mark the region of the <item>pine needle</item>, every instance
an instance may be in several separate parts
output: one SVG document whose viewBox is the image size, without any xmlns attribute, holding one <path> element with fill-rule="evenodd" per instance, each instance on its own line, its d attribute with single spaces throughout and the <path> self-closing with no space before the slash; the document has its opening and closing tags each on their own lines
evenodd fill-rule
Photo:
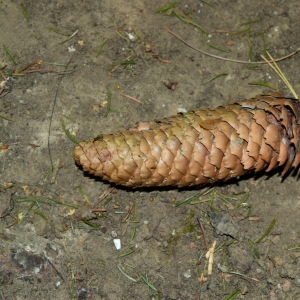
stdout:
<svg viewBox="0 0 300 300">
<path fill-rule="evenodd" d="M 60 119 L 60 122 L 63 130 L 66 135 L 73 143 L 78 144 L 78 142 L 73 134 L 67 129 L 63 120 L 64 119 Z"/>
<path fill-rule="evenodd" d="M 277 218 L 275 216 L 271 222 L 269 226 L 262 236 L 254 243 L 259 243 L 266 237 L 267 237 L 273 228 L 276 222 Z"/>
<path fill-rule="evenodd" d="M 282 80 L 291 92 L 296 99 L 300 99 L 299 98 L 292 86 L 282 71 L 278 65 L 274 60 L 270 53 L 267 50 L 267 54 L 271 60 L 272 61 L 267 60 L 262 54 L 261 56 L 268 64 L 277 74 Z"/>
</svg>

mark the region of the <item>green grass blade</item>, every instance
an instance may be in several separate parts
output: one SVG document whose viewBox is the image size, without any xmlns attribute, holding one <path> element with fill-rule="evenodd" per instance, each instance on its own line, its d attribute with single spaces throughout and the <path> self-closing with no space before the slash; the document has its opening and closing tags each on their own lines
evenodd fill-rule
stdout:
<svg viewBox="0 0 300 300">
<path fill-rule="evenodd" d="M 16 66 L 17 62 L 13 55 L 7 46 L 3 44 L 3 46 L 5 53 L 12 61 Z"/>
<path fill-rule="evenodd" d="M 222 74 L 218 74 L 204 83 L 205 84 L 206 84 L 216 79 L 222 77 L 230 75 L 227 73 L 220 73 Z"/>
<path fill-rule="evenodd" d="M 165 13 L 169 11 L 169 10 L 174 8 L 178 5 L 177 4 L 176 2 L 168 4 L 167 5 L 163 7 L 156 10 L 155 13 Z"/>
<path fill-rule="evenodd" d="M 269 234 L 273 228 L 276 222 L 277 218 L 275 217 L 271 222 L 264 234 L 256 241 L 256 243 L 260 243 L 265 237 L 269 235 Z"/>
<path fill-rule="evenodd" d="M 1 115 L 0 114 L 0 118 L 2 118 L 9 121 L 14 121 L 14 120 L 8 117 Z"/>
<path fill-rule="evenodd" d="M 24 18 L 28 24 L 29 23 L 30 23 L 29 17 L 26 9 L 24 4 L 22 3 L 21 2 L 20 7 L 21 7 Z"/>
<path fill-rule="evenodd" d="M 262 81 L 253 81 L 255 82 L 250 82 L 247 84 L 252 85 L 256 85 L 265 87 L 269 88 L 273 90 L 277 90 L 277 88 L 266 82 Z"/>
<path fill-rule="evenodd" d="M 236 298 L 241 292 L 240 290 L 236 290 L 234 291 L 230 294 L 223 299 L 225 300 L 232 300 Z"/>
<path fill-rule="evenodd" d="M 156 287 L 152 284 L 150 283 L 148 278 L 147 277 L 147 276 L 140 275 L 142 280 L 149 288 L 150 289 L 157 292 L 158 291 Z"/>
<path fill-rule="evenodd" d="M 208 43 L 208 46 L 214 49 L 221 51 L 222 52 L 229 53 L 232 52 L 228 49 L 220 47 L 211 43 Z"/>
<path fill-rule="evenodd" d="M 74 135 L 73 136 L 70 132 L 66 127 L 64 122 L 63 119 L 60 119 L 60 122 L 63 130 L 66 135 L 73 143 L 78 144 L 78 142 Z"/>
<path fill-rule="evenodd" d="M 107 39 L 104 39 L 101 43 L 96 54 L 96 57 L 98 57 L 102 51 L 107 41 Z"/>
<path fill-rule="evenodd" d="M 256 258 L 257 257 L 259 260 L 260 258 L 260 254 L 256 247 L 255 246 L 254 242 L 252 240 L 248 239 L 248 242 L 251 248 L 251 249 L 253 252 Z"/>
</svg>

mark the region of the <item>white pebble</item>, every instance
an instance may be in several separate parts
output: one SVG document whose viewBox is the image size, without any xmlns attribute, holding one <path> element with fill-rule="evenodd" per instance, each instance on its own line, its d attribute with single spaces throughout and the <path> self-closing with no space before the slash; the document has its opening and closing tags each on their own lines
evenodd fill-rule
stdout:
<svg viewBox="0 0 300 300">
<path fill-rule="evenodd" d="M 111 235 L 114 239 L 115 238 L 117 237 L 117 233 L 115 231 L 111 231 Z"/>
<path fill-rule="evenodd" d="M 114 244 L 116 249 L 119 250 L 121 249 L 121 240 L 119 239 L 113 239 Z"/>
<path fill-rule="evenodd" d="M 73 46 L 69 46 L 71 47 L 68 47 L 68 52 L 71 53 L 76 51 L 76 50 Z"/>
<path fill-rule="evenodd" d="M 183 273 L 183 276 L 186 278 L 190 278 L 191 276 L 191 270 L 189 269 Z"/>
</svg>

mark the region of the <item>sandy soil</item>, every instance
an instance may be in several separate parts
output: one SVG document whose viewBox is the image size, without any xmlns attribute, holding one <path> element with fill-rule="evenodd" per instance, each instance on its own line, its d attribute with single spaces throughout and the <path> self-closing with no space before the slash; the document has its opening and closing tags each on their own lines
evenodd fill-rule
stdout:
<svg viewBox="0 0 300 300">
<path fill-rule="evenodd" d="M 7 79 L 1 78 L 0 119 L 0 299 L 300 299 L 300 220 L 299 216 L 300 202 L 299 181 L 291 175 L 282 182 L 276 171 L 271 177 L 248 178 L 217 187 L 204 196 L 202 187 L 182 190 L 172 189 L 133 190 L 116 187 L 85 175 L 74 163 L 72 156 L 74 144 L 65 133 L 70 132 L 79 141 L 132 126 L 137 122 L 165 117 L 181 111 L 225 104 L 271 90 L 250 82 L 265 81 L 288 96 L 290 92 L 266 64 L 253 68 L 246 64 L 228 62 L 206 56 L 192 49 L 163 29 L 167 27 L 195 46 L 215 55 L 242 60 L 260 60 L 266 48 L 275 58 L 285 55 L 299 48 L 300 4 L 297 0 L 285 1 L 179 1 L 175 10 L 162 13 L 155 12 L 170 3 L 165 1 L 79 1 L 0 1 L 0 35 L 1 47 L 0 66 Z M 279 64 L 299 94 L 299 53 Z M 212 273 L 208 276 L 208 262 L 205 255 L 216 240 Z M 178 16 L 182 13 L 204 29 L 185 23 Z M 121 249 L 117 250 L 114 244 L 115 239 L 121 240 Z M 126 98 L 123 94 L 139 99 L 142 104 Z M 175 204 L 191 198 L 180 205 Z"/>
</svg>

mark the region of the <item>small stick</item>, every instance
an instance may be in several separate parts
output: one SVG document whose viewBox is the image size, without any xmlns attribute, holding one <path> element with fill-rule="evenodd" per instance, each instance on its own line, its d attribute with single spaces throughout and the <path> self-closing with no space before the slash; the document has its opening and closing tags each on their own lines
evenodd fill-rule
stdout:
<svg viewBox="0 0 300 300">
<path fill-rule="evenodd" d="M 136 98 L 126 94 L 122 94 L 120 95 L 129 99 L 142 104 L 143 102 L 140 100 Z"/>
<path fill-rule="evenodd" d="M 93 214 L 94 213 L 101 213 L 106 212 L 108 211 L 104 208 L 96 208 L 91 210 Z"/>
<path fill-rule="evenodd" d="M 114 187 L 110 187 L 110 188 L 103 192 L 101 196 L 100 196 L 98 200 L 94 205 L 95 206 L 97 205 L 109 195 L 112 193 L 115 188 Z"/>
<path fill-rule="evenodd" d="M 56 73 L 65 74 L 69 73 L 69 71 L 65 71 L 61 72 L 57 70 L 53 69 L 34 69 L 32 70 L 28 70 L 24 71 L 25 74 L 36 73 Z"/>
<path fill-rule="evenodd" d="M 208 275 L 211 275 L 212 273 L 212 269 L 214 257 L 213 257 L 217 241 L 215 240 L 213 243 L 212 247 L 210 248 L 209 249 L 207 253 L 206 254 L 206 259 L 208 259 Z"/>
<path fill-rule="evenodd" d="M 197 221 L 201 230 L 203 237 L 204 242 L 206 250 L 210 249 L 208 247 L 208 245 L 205 232 L 202 224 L 199 219 L 198 217 L 197 220 Z"/>
<path fill-rule="evenodd" d="M 37 65 L 39 68 L 42 64 L 42 60 L 38 60 L 33 62 L 27 64 L 27 65 L 24 66 L 19 69 L 13 71 L 14 74 L 19 74 L 24 71 L 33 66 Z"/>
<path fill-rule="evenodd" d="M 132 212 L 134 207 L 133 206 L 129 208 L 127 213 L 123 220 L 122 221 L 122 222 L 126 222 L 129 218 Z"/>
</svg>

